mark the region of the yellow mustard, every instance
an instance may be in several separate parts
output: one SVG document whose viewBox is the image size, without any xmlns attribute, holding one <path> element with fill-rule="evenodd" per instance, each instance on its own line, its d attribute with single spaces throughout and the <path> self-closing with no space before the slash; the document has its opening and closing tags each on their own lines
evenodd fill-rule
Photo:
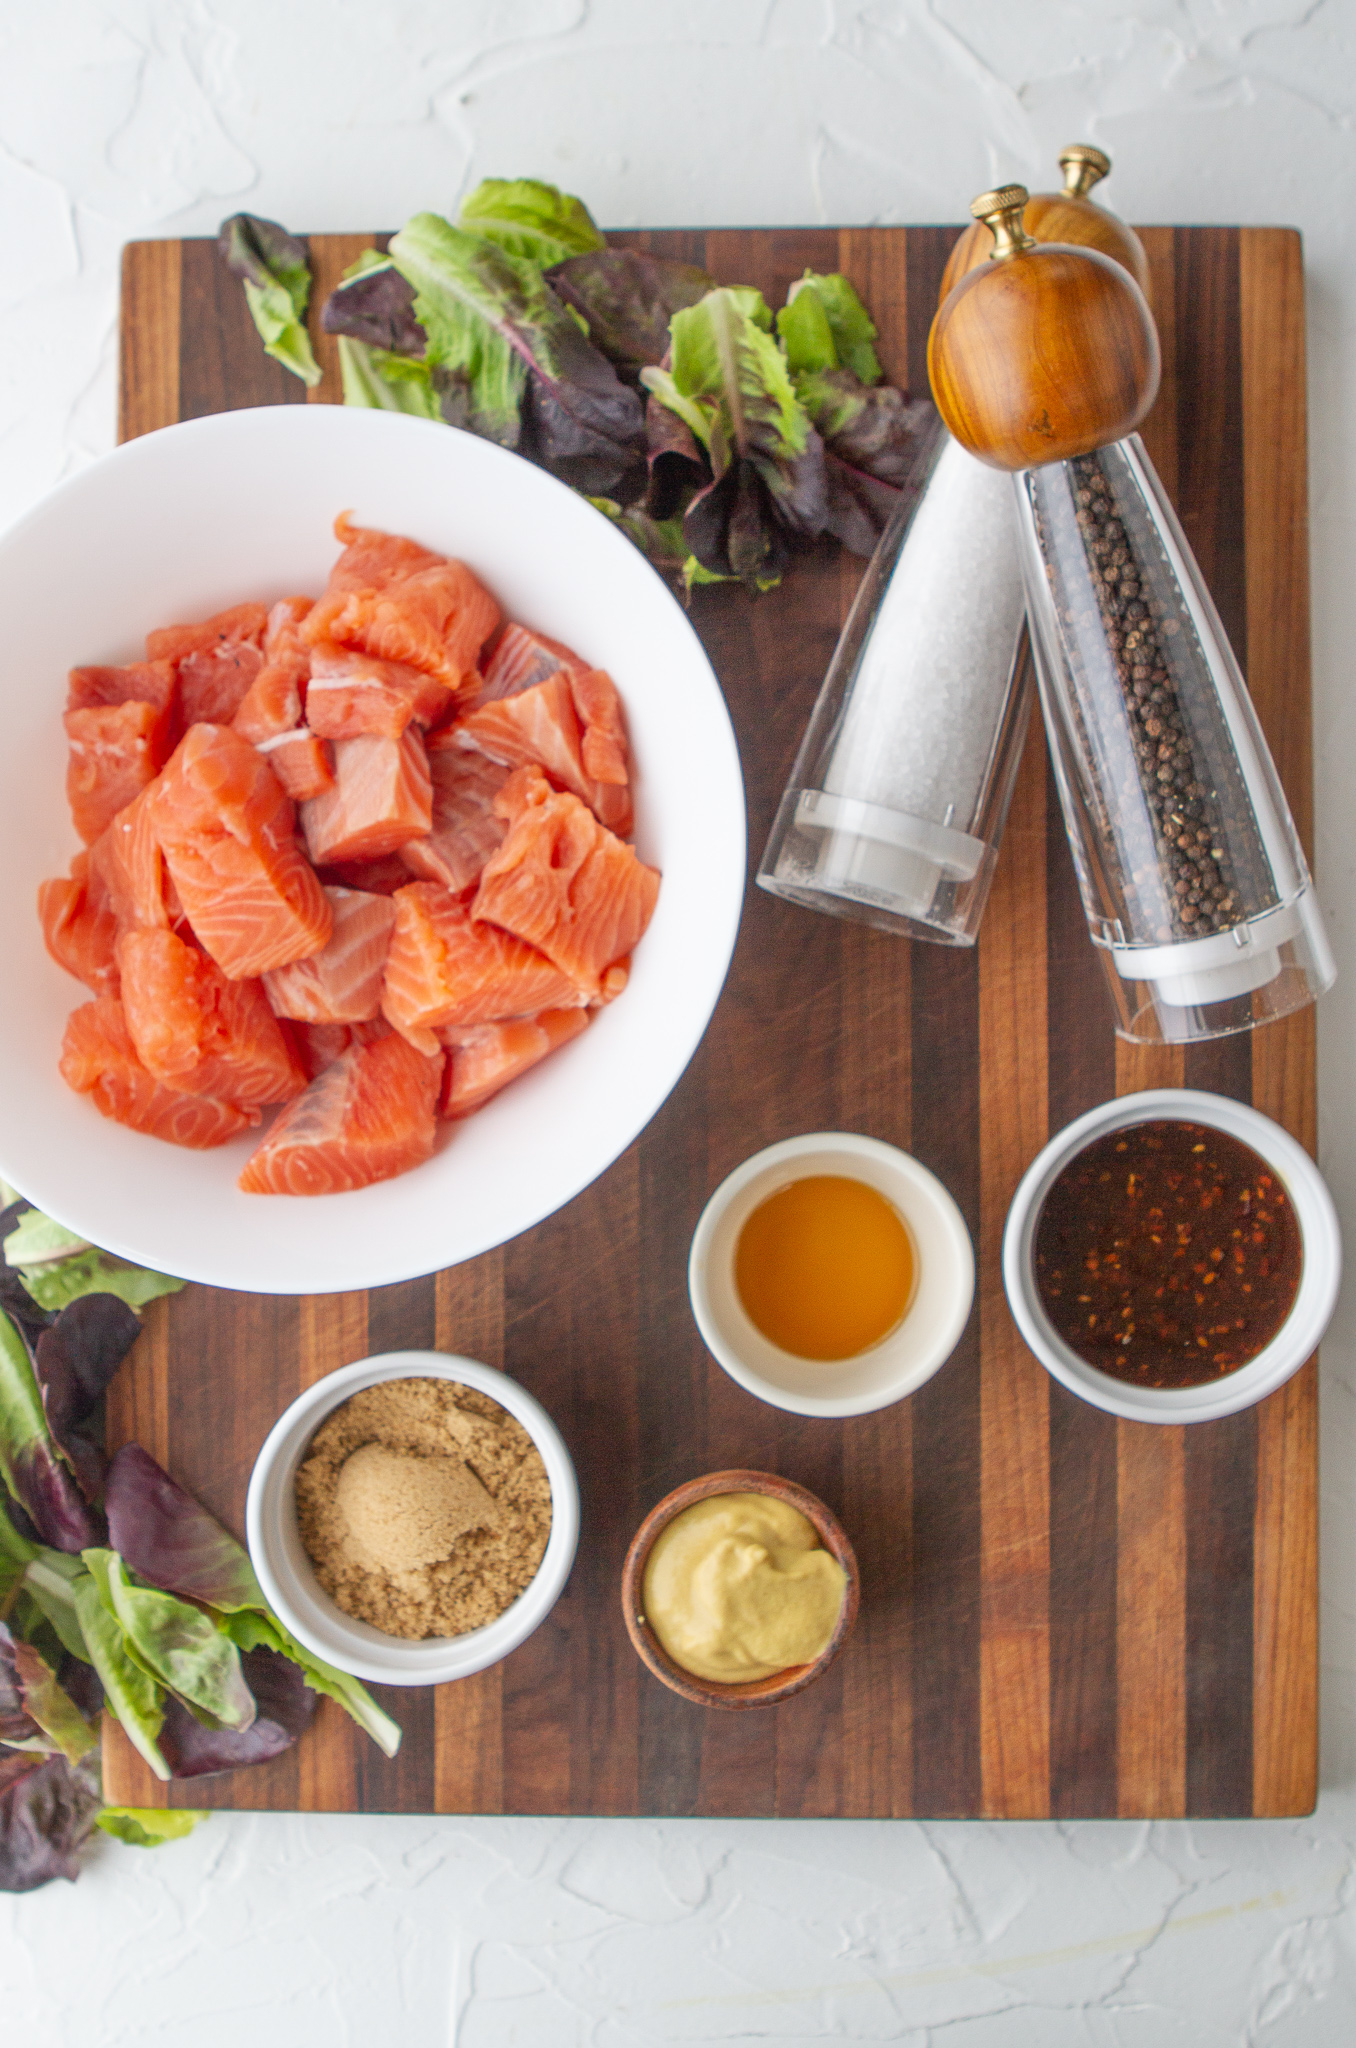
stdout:
<svg viewBox="0 0 1356 2048">
<path fill-rule="evenodd" d="M 676 1517 L 657 1537 L 646 1565 L 642 1591 L 644 1613 L 659 1642 L 678 1665 L 695 1675 L 718 1683 L 740 1683 L 764 1678 L 816 1659 L 828 1645 L 844 1602 L 847 1575 L 832 1554 L 821 1546 L 812 1522 L 787 1502 L 761 1494 L 735 1493 L 702 1500 Z"/>
</svg>

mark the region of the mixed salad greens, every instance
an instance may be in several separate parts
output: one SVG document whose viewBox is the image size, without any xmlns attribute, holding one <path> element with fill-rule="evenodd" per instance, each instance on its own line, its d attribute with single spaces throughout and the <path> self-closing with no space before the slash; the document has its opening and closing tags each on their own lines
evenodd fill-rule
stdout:
<svg viewBox="0 0 1356 2048">
<path fill-rule="evenodd" d="M 103 1806 L 97 1716 L 109 1710 L 158 1778 L 183 1779 L 264 1760 L 288 1748 L 310 1721 L 318 1693 L 331 1696 L 392 1756 L 401 1733 L 358 1682 L 311 1655 L 271 1613 L 245 1550 L 138 1445 L 126 1445 L 109 1462 L 86 1425 L 141 1328 L 136 1308 L 184 1283 L 112 1258 L 15 1198 L 0 1215 L 0 1833 L 0 1890 L 22 1891 L 77 1872 L 76 1852 L 96 1824 L 124 1841 L 147 1847 L 186 1833 L 201 1813 Z"/>
<path fill-rule="evenodd" d="M 365 250 L 323 307 L 322 327 L 338 339 L 345 403 L 397 411 L 466 428 L 530 458 L 592 499 L 664 571 L 695 583 L 736 580 L 761 591 L 779 582 L 796 549 L 827 533 L 858 554 L 870 554 L 928 433 L 933 409 L 883 381 L 871 318 L 848 279 L 806 272 L 775 316 L 757 289 L 722 286 L 697 266 L 607 244 L 582 201 L 540 181 L 487 179 L 462 204 L 455 222 L 420 212 L 381 250 Z M 277 224 L 241 213 L 221 226 L 221 254 L 239 277 L 267 350 L 310 384 L 320 377 L 303 323 L 311 282 L 305 244 Z"/>
</svg>

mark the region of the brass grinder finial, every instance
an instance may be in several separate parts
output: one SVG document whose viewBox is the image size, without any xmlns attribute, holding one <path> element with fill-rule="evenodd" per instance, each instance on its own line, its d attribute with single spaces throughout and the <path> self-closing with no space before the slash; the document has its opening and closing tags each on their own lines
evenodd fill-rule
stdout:
<svg viewBox="0 0 1356 2048">
<path fill-rule="evenodd" d="M 1108 175 L 1111 169 L 1111 160 L 1105 153 L 1092 145 L 1077 143 L 1066 146 L 1057 159 L 1065 175 L 1064 194 L 1073 198 L 1086 197 L 1093 187 Z"/>
<path fill-rule="evenodd" d="M 992 260 L 999 260 L 1036 246 L 1033 238 L 1026 233 L 1023 224 L 1023 215 L 1029 196 L 1027 188 L 1019 184 L 1012 184 L 981 194 L 972 201 L 970 210 L 975 219 L 987 223 L 994 237 L 994 247 L 990 253 Z"/>
</svg>

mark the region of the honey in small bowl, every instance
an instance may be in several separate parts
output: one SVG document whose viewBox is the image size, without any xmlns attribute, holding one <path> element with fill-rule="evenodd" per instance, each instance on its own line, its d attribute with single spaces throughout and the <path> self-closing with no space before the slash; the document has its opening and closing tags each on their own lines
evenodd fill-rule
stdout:
<svg viewBox="0 0 1356 2048">
<path fill-rule="evenodd" d="M 843 1174 L 822 1174 L 795 1178 L 764 1199 L 747 1218 L 737 1240 L 734 1264 L 736 1290 L 746 1313 L 762 1335 L 785 1352 L 809 1360 L 838 1361 L 866 1353 L 897 1329 L 910 1307 L 918 1281 L 914 1242 L 898 1209 L 872 1185 Z"/>
</svg>

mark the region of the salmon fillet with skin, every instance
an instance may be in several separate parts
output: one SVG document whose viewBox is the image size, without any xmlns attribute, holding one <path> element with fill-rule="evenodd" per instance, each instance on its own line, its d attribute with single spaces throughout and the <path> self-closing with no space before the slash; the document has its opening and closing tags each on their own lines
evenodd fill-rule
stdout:
<svg viewBox="0 0 1356 2048">
<path fill-rule="evenodd" d="M 151 754 L 158 771 L 168 757 L 175 739 L 179 707 L 179 685 L 174 664 L 163 660 L 135 663 L 122 666 L 85 666 L 69 671 L 66 711 L 137 702 L 150 704 L 158 715 L 149 730 Z"/>
<path fill-rule="evenodd" d="M 248 979 L 318 951 L 329 939 L 332 913 L 329 902 L 296 837 L 294 808 L 265 759 L 229 727 L 206 724 L 190 727 L 148 801 L 151 823 L 185 913 L 199 942 L 230 979 Z"/>
<path fill-rule="evenodd" d="M 117 996 L 120 976 L 115 952 L 119 931 L 117 916 L 97 876 L 91 873 L 91 855 L 82 851 L 72 861 L 69 877 L 45 880 L 38 889 L 38 910 L 47 952 L 56 963 L 85 984 L 96 995 Z"/>
<path fill-rule="evenodd" d="M 355 1044 L 328 1067 L 282 1112 L 246 1164 L 237 1183 L 244 1192 L 315 1195 L 354 1190 L 402 1173 L 432 1156 L 436 1134 L 436 1106 L 441 1076 L 442 1057 L 428 1058 L 393 1033 L 366 1045 Z"/>
<path fill-rule="evenodd" d="M 453 701 L 449 690 L 435 678 L 403 663 L 381 660 L 366 653 L 324 642 L 313 647 L 307 695 L 307 719 L 312 731 L 329 739 L 354 738 L 368 733 L 397 738 L 412 720 L 425 728 L 433 722 Z"/>
<path fill-rule="evenodd" d="M 442 1117 L 455 1120 L 471 1115 L 505 1087 L 585 1029 L 593 1013 L 583 1008 L 547 1010 L 534 1017 L 527 1017 L 440 1034 L 449 1049 L 439 1110 Z"/>
<path fill-rule="evenodd" d="M 504 766 L 458 744 L 452 731 L 430 736 L 427 750 L 432 789 L 432 816 L 428 836 L 409 841 L 401 850 L 400 857 L 409 872 L 420 878 L 439 882 L 455 894 L 473 886 L 490 854 L 501 844 L 508 827 L 494 809 L 494 801 L 511 772 Z"/>
<path fill-rule="evenodd" d="M 313 647 L 325 640 L 425 672 L 454 693 L 474 685 L 479 650 L 500 620 L 499 605 L 463 562 L 443 561 L 377 588 L 331 589 L 319 601 L 301 630 Z"/>
<path fill-rule="evenodd" d="M 67 1023 L 59 1065 L 62 1076 L 75 1092 L 87 1096 L 102 1115 L 137 1131 L 193 1149 L 209 1149 L 225 1143 L 258 1121 L 258 1114 L 206 1096 L 188 1094 L 167 1086 L 149 1074 L 136 1053 L 119 999 L 106 996 L 74 1010 Z"/>
<path fill-rule="evenodd" d="M 258 750 L 265 756 L 284 790 L 295 803 L 300 804 L 334 789 L 335 781 L 332 751 L 328 743 L 318 738 L 304 725 L 258 744 Z"/>
<path fill-rule="evenodd" d="M 158 778 L 116 814 L 90 850 L 90 860 L 121 929 L 168 928 L 173 921 L 166 896 L 166 878 L 163 859 L 153 828 L 150 806 Z"/>
<path fill-rule="evenodd" d="M 263 989 L 274 1015 L 314 1024 L 370 1022 L 380 1015 L 384 968 L 397 908 L 390 897 L 327 886 L 326 893 L 334 912 L 331 938 L 319 953 L 263 976 Z"/>
<path fill-rule="evenodd" d="M 257 980 L 229 981 L 206 955 L 168 931 L 142 931 L 125 934 L 118 948 L 124 1016 L 139 1059 L 153 1078 L 185 1093 L 210 1096 L 252 1110 L 293 1099 L 307 1085 L 307 1075 Z"/>
<path fill-rule="evenodd" d="M 634 850 L 608 831 L 574 795 L 553 791 L 539 769 L 525 768 L 512 775 L 495 804 L 510 826 L 505 841 L 483 870 L 471 913 L 517 936 L 549 958 L 595 1002 L 617 992 L 617 972 L 647 928 L 658 897 L 660 875 L 637 859 Z"/>
<path fill-rule="evenodd" d="M 396 851 L 409 840 L 429 833 L 432 814 L 432 789 L 425 746 L 417 727 L 410 726 L 397 738 L 369 736 L 334 742 L 334 788 L 302 804 L 300 817 L 311 859 L 316 866 L 374 858 Z"/>
<path fill-rule="evenodd" d="M 155 779 L 163 763 L 155 741 L 161 715 L 154 705 L 131 699 L 118 705 L 80 707 L 63 714 L 69 749 L 66 789 L 75 829 L 88 845 L 105 830 L 113 817 Z"/>
<path fill-rule="evenodd" d="M 437 1031 L 449 1027 L 478 1025 L 553 1008 L 581 1007 L 586 998 L 574 982 L 534 948 L 489 924 L 475 922 L 464 905 L 435 883 L 419 882 L 395 892 L 396 918 L 386 962 L 382 1012 L 394 1028 L 424 1053 L 438 1050 Z"/>
</svg>

